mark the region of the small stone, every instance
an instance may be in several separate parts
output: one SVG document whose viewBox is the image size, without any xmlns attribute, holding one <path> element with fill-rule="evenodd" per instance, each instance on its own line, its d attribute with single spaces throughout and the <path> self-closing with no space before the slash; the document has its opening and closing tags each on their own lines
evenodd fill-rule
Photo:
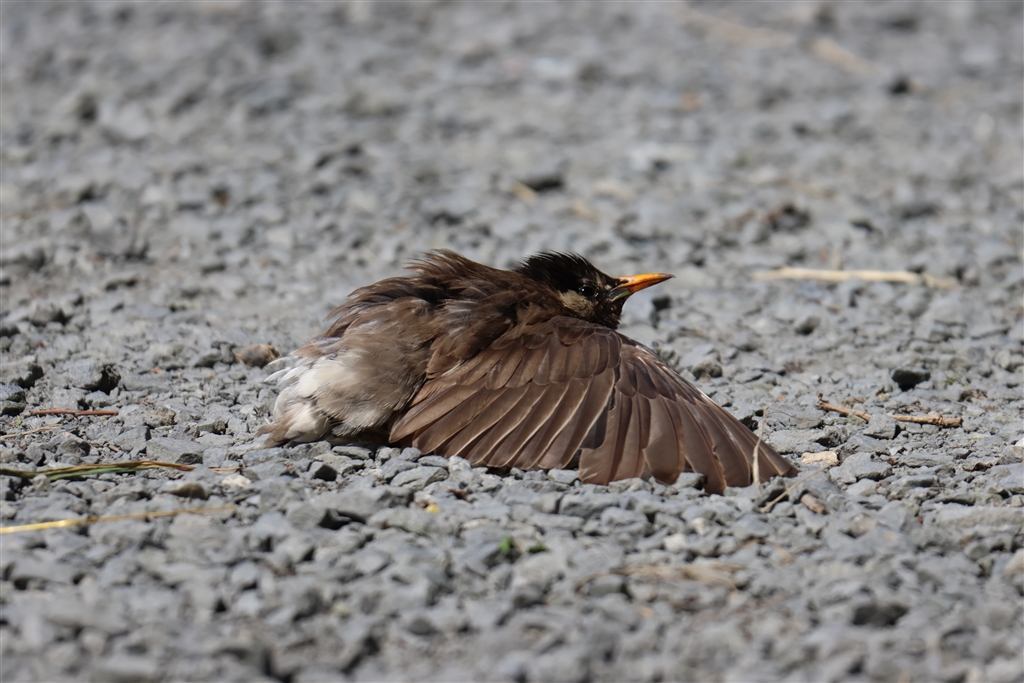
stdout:
<svg viewBox="0 0 1024 683">
<path fill-rule="evenodd" d="M 846 490 L 846 494 L 857 496 L 869 496 L 877 493 L 878 487 L 878 483 L 870 479 L 862 479 L 850 485 Z"/>
<path fill-rule="evenodd" d="M 899 464 L 909 467 L 934 467 L 944 465 L 950 462 L 950 457 L 931 453 L 921 450 L 917 450 L 898 455 Z"/>
<path fill-rule="evenodd" d="M 789 429 L 787 430 L 779 430 L 772 432 L 766 436 L 766 441 L 781 453 L 793 453 L 810 451 L 812 447 L 825 437 L 824 429 Z"/>
<path fill-rule="evenodd" d="M 25 402 L 26 396 L 25 390 L 17 385 L 9 384 L 0 384 L 0 414 L 9 415 L 13 415 L 20 414 L 26 406 Z"/>
<path fill-rule="evenodd" d="M 5 383 L 19 386 L 26 389 L 31 388 L 35 384 L 37 380 L 43 376 L 43 371 L 40 365 L 36 361 L 34 355 L 12 363 L 5 359 L 3 373 Z"/>
<path fill-rule="evenodd" d="M 871 415 L 871 420 L 864 429 L 863 433 L 868 436 L 879 439 L 894 439 L 897 429 L 897 421 L 890 415 L 883 413 L 875 413 Z"/>
<path fill-rule="evenodd" d="M 375 456 L 379 462 L 384 463 L 389 461 L 394 458 L 398 458 L 402 453 L 401 449 L 390 447 L 382 447 L 377 450 Z"/>
<path fill-rule="evenodd" d="M 337 480 L 338 474 L 338 470 L 326 463 L 314 461 L 310 467 L 309 474 L 312 478 L 324 481 L 332 482 Z"/>
<path fill-rule="evenodd" d="M 66 386 L 80 388 L 89 391 L 100 391 L 107 393 L 117 387 L 120 381 L 120 373 L 112 365 L 104 364 L 94 360 L 85 359 L 70 362 L 64 365 L 62 374 Z"/>
<path fill-rule="evenodd" d="M 734 335 L 728 343 L 739 351 L 746 352 L 750 352 L 756 350 L 758 346 L 757 341 L 749 332 L 742 331 Z"/>
<path fill-rule="evenodd" d="M 75 438 L 71 438 L 61 441 L 57 448 L 57 454 L 63 457 L 80 458 L 88 455 L 91 449 L 90 443 L 81 439 Z"/>
<path fill-rule="evenodd" d="M 150 681 L 156 681 L 162 679 L 160 663 L 154 658 L 145 656 L 124 654 L 113 654 L 97 662 L 92 669 L 91 680 L 113 683 L 146 683 Z"/>
<path fill-rule="evenodd" d="M 1004 567 L 1002 571 L 1004 575 L 1010 577 L 1024 575 L 1024 548 L 1022 548 L 1017 550 Z"/>
<path fill-rule="evenodd" d="M 55 387 L 49 391 L 48 400 L 48 408 L 75 410 L 80 409 L 86 392 L 83 389 Z"/>
<path fill-rule="evenodd" d="M 943 504 L 938 510 L 934 517 L 935 523 L 943 527 L 959 530 L 964 530 L 976 528 L 987 528 L 991 530 L 1003 530 L 1018 533 L 1021 527 L 1022 515 L 1020 509 L 1009 507 L 973 506 L 966 506 L 955 504 Z"/>
<path fill-rule="evenodd" d="M 154 428 L 163 426 L 167 426 L 175 424 L 176 415 L 175 411 L 165 406 L 157 406 L 146 411 L 143 415 L 143 422 L 150 427 Z"/>
<path fill-rule="evenodd" d="M 670 490 L 680 491 L 690 489 L 695 489 L 703 486 L 705 478 L 703 474 L 694 472 L 682 472 L 670 488 Z"/>
<path fill-rule="evenodd" d="M 797 319 L 797 320 L 794 324 L 794 330 L 797 334 L 804 335 L 809 335 L 820 325 L 821 321 L 820 317 L 815 314 L 806 314 Z"/>
<path fill-rule="evenodd" d="M 85 395 L 84 400 L 87 404 L 89 406 L 96 409 L 100 409 L 115 405 L 118 403 L 117 399 L 102 391 L 94 391 Z"/>
<path fill-rule="evenodd" d="M 927 474 L 917 474 L 898 478 L 889 485 L 889 490 L 892 492 L 903 493 L 915 488 L 927 488 L 936 485 L 936 477 L 934 473 Z"/>
<path fill-rule="evenodd" d="M 854 480 L 866 479 L 879 480 L 889 476 L 892 472 L 892 467 L 886 462 L 875 460 L 871 453 L 857 453 L 848 457 L 843 463 L 840 469 L 852 476 Z"/>
<path fill-rule="evenodd" d="M 382 510 L 367 520 L 367 525 L 379 529 L 387 529 L 392 528 L 401 529 L 417 535 L 446 537 L 458 531 L 458 525 L 447 517 L 418 508 L 400 507 Z"/>
<path fill-rule="evenodd" d="M 401 486 L 417 491 L 421 490 L 430 484 L 438 481 L 442 481 L 447 478 L 448 474 L 447 469 L 436 467 L 416 467 L 400 473 L 393 478 L 390 483 L 394 486 Z"/>
<path fill-rule="evenodd" d="M 995 466 L 988 471 L 985 480 L 987 484 L 986 491 L 1003 496 L 1007 494 L 1024 494 L 1024 463 L 1013 463 Z"/>
<path fill-rule="evenodd" d="M 283 462 L 275 460 L 268 460 L 245 467 L 244 471 L 245 475 L 254 481 L 266 481 L 276 479 L 283 476 L 288 476 L 293 473 Z"/>
<path fill-rule="evenodd" d="M 331 511 L 326 511 L 319 505 L 315 503 L 305 502 L 297 502 L 288 506 L 286 513 L 286 517 L 296 528 L 303 529 L 308 529 L 319 526 L 324 520 L 326 513 Z"/>
<path fill-rule="evenodd" d="M 87 175 L 70 173 L 59 179 L 55 188 L 55 197 L 59 203 L 67 206 L 78 203 L 92 194 L 95 186 L 94 180 Z"/>
<path fill-rule="evenodd" d="M 27 320 L 38 327 L 44 327 L 49 323 L 54 322 L 63 324 L 69 320 L 71 316 L 65 309 L 65 306 L 59 302 L 50 300 L 39 302 L 34 309 Z"/>
<path fill-rule="evenodd" d="M 901 366 L 892 371 L 891 377 L 903 391 L 909 390 L 921 383 L 930 379 L 931 375 L 930 371 L 924 368 L 917 367 Z"/>
<path fill-rule="evenodd" d="M 547 472 L 547 476 L 554 482 L 565 485 L 571 485 L 579 480 L 579 473 L 575 470 L 554 469 Z"/>
<path fill-rule="evenodd" d="M 218 363 L 232 364 L 236 357 L 231 353 L 226 344 L 224 346 L 201 352 L 190 362 L 192 367 L 201 368 L 212 368 Z"/>
<path fill-rule="evenodd" d="M 145 140 L 152 133 L 152 123 L 142 104 L 132 101 L 117 109 L 105 108 L 101 111 L 101 125 L 105 132 L 116 142 L 135 143 Z"/>
<path fill-rule="evenodd" d="M 585 589 L 587 596 L 596 598 L 607 595 L 612 595 L 624 593 L 625 577 L 615 574 L 604 574 L 596 577 L 587 583 Z"/>
<path fill-rule="evenodd" d="M 714 378 L 722 376 L 723 372 L 721 364 L 714 357 L 707 356 L 688 366 L 684 366 L 697 378 L 705 376 Z"/>
<path fill-rule="evenodd" d="M 683 533 L 676 533 L 665 537 L 662 542 L 664 549 L 671 553 L 680 553 L 686 550 L 689 545 L 689 538 L 687 534 Z"/>
<path fill-rule="evenodd" d="M 447 470 L 449 467 L 449 459 L 442 456 L 430 455 L 420 457 L 417 461 L 419 465 L 434 467 L 439 467 Z"/>
<path fill-rule="evenodd" d="M 191 482 L 170 482 L 161 490 L 167 493 L 184 498 L 188 498 L 206 500 L 210 496 L 203 483 L 193 481 Z"/>
<path fill-rule="evenodd" d="M 4 400 L 25 401 L 25 389 L 13 384 L 0 384 L 0 400 Z"/>
<path fill-rule="evenodd" d="M 428 636 L 437 633 L 437 628 L 427 615 L 423 614 L 416 614 L 409 619 L 406 624 L 407 630 L 415 635 Z"/>
<path fill-rule="evenodd" d="M 253 344 L 234 350 L 234 356 L 237 361 L 249 366 L 258 367 L 262 368 L 272 361 L 281 357 L 280 352 L 274 347 L 268 344 L 262 343 L 260 344 Z"/>
<path fill-rule="evenodd" d="M 851 624 L 858 626 L 892 627 L 908 612 L 908 608 L 902 604 L 891 602 L 872 601 L 855 606 L 851 618 Z"/>
<path fill-rule="evenodd" d="M 171 438 L 157 438 L 149 441 L 147 445 L 147 455 L 149 459 L 164 462 L 193 465 L 202 463 L 203 447 L 199 444 L 190 440 Z"/>
<path fill-rule="evenodd" d="M 333 492 L 324 494 L 316 499 L 324 508 L 333 510 L 349 518 L 357 521 L 364 522 L 377 512 L 393 507 L 403 507 L 408 504 L 412 497 L 413 492 L 409 488 L 388 486 L 365 489 L 347 490 L 343 492 Z"/>
<path fill-rule="evenodd" d="M 552 156 L 544 159 L 519 175 L 518 181 L 532 191 L 537 192 L 559 189 L 563 186 L 565 174 L 568 168 L 568 162 L 565 158 Z"/>
<path fill-rule="evenodd" d="M 359 460 L 368 460 L 373 458 L 373 451 L 368 448 L 357 446 L 352 446 L 338 446 L 333 448 L 332 452 L 336 454 Z"/>
<path fill-rule="evenodd" d="M 201 423 L 196 426 L 197 431 L 201 433 L 205 432 L 215 434 L 221 435 L 225 433 L 227 429 L 227 422 L 222 419 L 216 419 Z"/>
<path fill-rule="evenodd" d="M 838 454 L 834 451 L 823 451 L 815 453 L 802 453 L 801 460 L 801 464 L 810 464 L 821 463 L 828 467 L 839 465 L 839 459 Z"/>
<path fill-rule="evenodd" d="M 150 427 L 143 425 L 126 431 L 113 440 L 114 444 L 124 451 L 133 451 L 145 447 L 150 437 Z"/>
<path fill-rule="evenodd" d="M 400 458 L 390 458 L 380 469 L 380 476 L 385 480 L 390 481 L 403 472 L 417 468 L 416 462 Z"/>
<path fill-rule="evenodd" d="M 0 400 L 0 415 L 18 415 L 22 413 L 27 406 L 24 402 L 20 402 Z"/>
<path fill-rule="evenodd" d="M 244 488 L 251 485 L 251 480 L 244 476 L 236 473 L 237 474 L 231 474 L 225 477 L 221 481 L 221 485 L 226 488 Z"/>
<path fill-rule="evenodd" d="M 606 507 L 619 506 L 620 496 L 613 494 L 587 493 L 565 495 L 562 499 L 559 510 L 560 515 L 575 516 L 587 519 L 599 515 Z"/>
</svg>

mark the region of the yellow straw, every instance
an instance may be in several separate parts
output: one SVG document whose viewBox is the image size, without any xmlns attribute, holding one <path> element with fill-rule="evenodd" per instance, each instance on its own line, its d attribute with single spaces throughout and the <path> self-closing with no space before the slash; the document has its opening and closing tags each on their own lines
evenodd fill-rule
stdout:
<svg viewBox="0 0 1024 683">
<path fill-rule="evenodd" d="M 14 526 L 0 527 L 0 534 L 70 527 L 79 525 L 99 522 L 154 518 L 172 516 L 180 514 L 218 512 L 235 510 L 233 505 L 213 507 L 184 509 L 179 510 L 150 512 L 111 516 L 62 520 Z"/>
</svg>

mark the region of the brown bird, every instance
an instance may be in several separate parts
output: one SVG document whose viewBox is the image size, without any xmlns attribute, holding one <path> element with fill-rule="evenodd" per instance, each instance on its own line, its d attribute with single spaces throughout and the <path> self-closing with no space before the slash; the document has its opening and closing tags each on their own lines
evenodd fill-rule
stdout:
<svg viewBox="0 0 1024 683">
<path fill-rule="evenodd" d="M 559 253 L 533 255 L 512 271 L 478 264 L 450 251 L 439 251 L 411 264 L 412 275 L 387 279 L 359 289 L 329 316 L 330 329 L 293 353 L 290 366 L 267 378 L 280 388 L 271 423 L 261 428 L 269 446 L 329 439 L 353 440 L 373 436 L 445 456 L 462 456 L 475 465 L 537 469 L 579 467 L 581 481 L 600 484 L 641 475 L 671 485 L 683 471 L 703 473 L 707 492 L 721 493 L 727 485 L 746 486 L 753 482 L 753 457 L 757 450 L 759 479 L 794 474 L 796 469 L 734 417 L 665 365 L 650 349 L 616 332 L 624 302 L 631 294 L 672 277 L 666 274 L 646 274 L 617 278 L 606 275 L 581 256 Z"/>
</svg>

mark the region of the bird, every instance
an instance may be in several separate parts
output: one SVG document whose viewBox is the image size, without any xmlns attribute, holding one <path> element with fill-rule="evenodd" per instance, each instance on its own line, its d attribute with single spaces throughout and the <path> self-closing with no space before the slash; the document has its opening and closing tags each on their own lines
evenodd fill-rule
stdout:
<svg viewBox="0 0 1024 683">
<path fill-rule="evenodd" d="M 613 278 L 576 253 L 550 252 L 531 255 L 510 271 L 487 266 L 448 250 L 438 250 L 411 262 L 407 276 L 389 278 L 357 289 L 327 317 L 327 330 L 270 367 L 277 370 L 266 381 L 279 389 L 270 422 L 259 429 L 268 447 L 324 440 L 335 442 L 380 441 L 447 457 L 461 456 L 475 466 L 547 470 L 576 468 L 581 482 L 599 484 L 639 476 L 672 486 L 684 471 L 703 474 L 703 489 L 710 493 L 796 473 L 796 468 L 743 424 L 667 365 L 654 351 L 616 331 L 628 296 L 674 276 L 660 272 Z"/>
</svg>

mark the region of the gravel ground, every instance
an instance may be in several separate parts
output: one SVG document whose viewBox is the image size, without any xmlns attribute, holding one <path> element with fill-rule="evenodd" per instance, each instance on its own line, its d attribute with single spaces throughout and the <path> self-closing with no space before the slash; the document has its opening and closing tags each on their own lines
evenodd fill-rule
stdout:
<svg viewBox="0 0 1024 683">
<path fill-rule="evenodd" d="M 149 458 L 196 466 L 57 481 L 0 476 L 0 517 L 7 526 L 62 519 L 232 505 L 233 510 L 3 535 L 0 565 L 0 677 L 3 681 L 326 680 L 849 680 L 1021 681 L 1024 677 L 1023 315 L 1022 3 L 365 3 L 4 3 L 0 17 L 2 178 L 0 457 L 5 467 L 29 469 Z M 670 488 L 633 479 L 604 487 L 581 484 L 573 472 L 493 472 L 408 449 L 308 446 L 267 450 L 252 439 L 274 401 L 262 368 L 238 362 L 235 353 L 253 343 L 289 351 L 320 330 L 320 319 L 354 287 L 397 273 L 408 258 L 441 246 L 501 267 L 539 250 L 578 250 L 610 273 L 669 271 L 678 276 L 627 305 L 623 332 L 659 349 L 711 396 L 751 424 L 766 410 L 766 438 L 810 474 L 836 454 L 840 464 L 809 477 L 771 506 L 793 480 L 706 496 L 690 477 Z M 780 267 L 908 270 L 951 281 L 954 286 L 754 279 L 754 272 Z M 29 416 L 39 408 L 117 409 L 117 416 Z M 960 428 L 895 422 L 900 414 L 962 417 Z M 870 422 L 816 409 L 819 396 L 870 413 Z"/>
</svg>

